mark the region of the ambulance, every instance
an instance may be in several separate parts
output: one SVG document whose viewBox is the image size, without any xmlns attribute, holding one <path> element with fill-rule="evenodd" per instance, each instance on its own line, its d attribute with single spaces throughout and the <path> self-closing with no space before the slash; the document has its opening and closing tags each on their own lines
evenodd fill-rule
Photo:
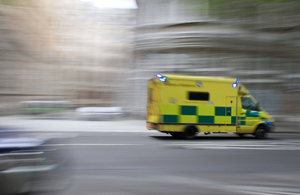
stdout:
<svg viewBox="0 0 300 195">
<path fill-rule="evenodd" d="M 210 134 L 213 133 L 234 133 L 240 136 L 247 134 L 251 134 L 260 139 L 265 138 L 268 133 L 271 132 L 274 126 L 274 120 L 259 104 L 251 95 L 244 85 L 240 83 L 238 78 L 208 77 L 161 74 L 156 74 L 156 76 L 148 81 L 147 102 L 147 120 L 146 127 L 150 130 L 157 130 L 163 133 L 167 133 L 177 138 L 194 139 L 198 133 Z"/>
</svg>

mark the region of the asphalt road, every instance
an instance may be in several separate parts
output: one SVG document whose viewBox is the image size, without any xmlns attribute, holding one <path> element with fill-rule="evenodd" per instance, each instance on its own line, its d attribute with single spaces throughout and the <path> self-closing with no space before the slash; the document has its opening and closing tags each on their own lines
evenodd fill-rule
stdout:
<svg viewBox="0 0 300 195">
<path fill-rule="evenodd" d="M 244 195 L 251 194 L 272 195 L 276 194 L 287 195 L 300 194 L 300 134 L 282 133 L 270 134 L 268 139 L 258 140 L 250 136 L 243 138 L 233 135 L 220 134 L 214 135 L 200 135 L 193 141 L 174 139 L 170 136 L 145 130 L 145 132 L 120 132 L 116 133 L 98 132 L 85 132 L 77 133 L 70 141 L 54 146 L 68 148 L 72 155 L 72 164 L 69 168 L 72 174 L 69 187 L 59 194 L 73 195 L 92 194 L 127 195 L 170 194 L 174 195 L 193 194 L 201 195 L 212 194 Z"/>
<path fill-rule="evenodd" d="M 112 195 L 142 195 L 165 194 L 180 195 L 187 194 L 192 195 L 196 194 L 204 195 L 208 194 L 221 195 L 249 195 L 253 194 L 264 195 L 296 195 L 300 194 L 300 130 L 298 126 L 280 127 L 265 140 L 257 140 L 251 135 L 241 138 L 233 134 L 215 134 L 206 136 L 201 134 L 194 140 L 186 140 L 174 139 L 170 136 L 156 131 L 148 131 L 145 127 L 145 121 L 79 121 L 57 120 L 32 120 L 20 117 L 0 117 L 1 131 L 16 129 L 32 136 L 66 137 L 61 141 L 54 143 L 48 147 L 65 149 L 67 155 L 61 158 L 69 157 L 71 163 L 60 175 L 53 176 L 59 183 L 61 178 L 68 178 L 66 183 L 64 179 L 61 186 L 69 185 L 64 191 L 48 192 L 48 194 L 79 195 L 107 194 Z M 47 187 L 51 189 L 53 185 L 49 183 Z"/>
</svg>

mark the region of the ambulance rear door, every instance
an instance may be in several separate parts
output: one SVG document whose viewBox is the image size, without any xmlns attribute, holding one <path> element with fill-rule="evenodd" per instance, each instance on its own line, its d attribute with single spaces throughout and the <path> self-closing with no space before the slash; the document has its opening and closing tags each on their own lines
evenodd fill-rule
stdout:
<svg viewBox="0 0 300 195">
<path fill-rule="evenodd" d="M 149 80 L 148 82 L 147 101 L 147 122 L 156 123 L 160 122 L 159 121 L 159 109 L 158 94 L 159 92 L 157 87 L 158 83 L 157 85 L 153 80 Z"/>
</svg>

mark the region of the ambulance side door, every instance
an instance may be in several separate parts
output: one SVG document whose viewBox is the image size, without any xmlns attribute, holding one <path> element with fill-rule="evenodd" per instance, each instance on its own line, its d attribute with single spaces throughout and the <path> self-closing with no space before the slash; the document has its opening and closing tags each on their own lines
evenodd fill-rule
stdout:
<svg viewBox="0 0 300 195">
<path fill-rule="evenodd" d="M 236 109 L 237 111 L 236 102 L 236 96 L 227 96 L 226 99 L 226 107 L 225 111 L 226 121 L 225 126 L 226 124 L 226 131 L 229 132 L 236 132 Z"/>
<path fill-rule="evenodd" d="M 252 98 L 245 96 L 241 96 L 243 97 L 239 97 L 241 102 L 241 106 L 242 106 L 239 116 L 239 122 L 240 126 L 238 134 L 239 133 L 254 133 L 255 129 L 254 130 L 255 124 L 257 124 L 260 120 L 259 115 L 259 111 L 256 110 L 257 106 L 255 104 L 251 99 Z"/>
</svg>

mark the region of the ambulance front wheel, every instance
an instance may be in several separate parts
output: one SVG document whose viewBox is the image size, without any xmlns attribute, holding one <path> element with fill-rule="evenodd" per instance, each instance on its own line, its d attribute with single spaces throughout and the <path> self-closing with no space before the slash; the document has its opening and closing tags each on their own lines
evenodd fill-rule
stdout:
<svg viewBox="0 0 300 195">
<path fill-rule="evenodd" d="M 257 139 L 264 139 L 266 137 L 267 131 L 265 127 L 261 125 L 259 125 L 256 130 L 254 134 Z"/>
<path fill-rule="evenodd" d="M 192 125 L 188 125 L 185 129 L 183 133 L 183 137 L 186 139 L 193 139 L 195 138 L 197 133 L 198 133 L 198 129 L 194 126 Z"/>
</svg>

